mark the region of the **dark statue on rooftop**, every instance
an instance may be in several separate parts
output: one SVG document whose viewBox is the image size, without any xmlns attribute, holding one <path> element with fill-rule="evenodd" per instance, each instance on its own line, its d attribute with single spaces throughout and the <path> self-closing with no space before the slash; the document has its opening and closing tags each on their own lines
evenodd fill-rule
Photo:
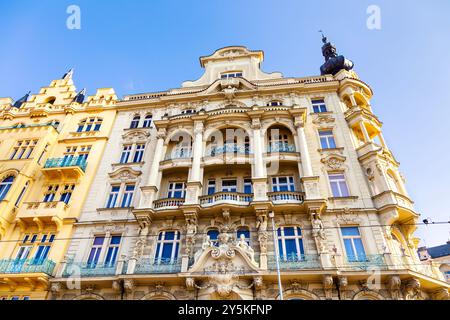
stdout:
<svg viewBox="0 0 450 320">
<path fill-rule="evenodd" d="M 353 69 L 354 65 L 353 61 L 346 59 L 343 55 L 338 55 L 336 51 L 336 47 L 332 43 L 328 41 L 326 37 L 322 33 L 322 41 L 324 44 L 322 47 L 322 52 L 325 59 L 325 63 L 321 66 L 320 71 L 321 69 L 321 75 L 330 74 L 335 75 L 341 70 L 345 70 L 349 71 Z"/>
</svg>

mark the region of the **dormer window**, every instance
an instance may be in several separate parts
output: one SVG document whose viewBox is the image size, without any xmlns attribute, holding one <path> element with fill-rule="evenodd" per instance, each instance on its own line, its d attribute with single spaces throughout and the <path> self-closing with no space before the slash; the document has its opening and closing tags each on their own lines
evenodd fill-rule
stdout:
<svg viewBox="0 0 450 320">
<path fill-rule="evenodd" d="M 191 109 L 184 109 L 186 110 L 182 110 L 181 113 L 182 114 L 191 114 L 195 113 L 195 110 Z"/>
<path fill-rule="evenodd" d="M 267 102 L 267 106 L 281 106 L 283 105 L 281 101 L 277 100 L 273 100 L 272 102 L 271 100 L 268 104 Z"/>
<path fill-rule="evenodd" d="M 243 75 L 242 71 L 234 71 L 232 72 L 226 72 L 221 74 L 221 79 L 227 79 L 231 78 L 242 77 Z"/>
</svg>

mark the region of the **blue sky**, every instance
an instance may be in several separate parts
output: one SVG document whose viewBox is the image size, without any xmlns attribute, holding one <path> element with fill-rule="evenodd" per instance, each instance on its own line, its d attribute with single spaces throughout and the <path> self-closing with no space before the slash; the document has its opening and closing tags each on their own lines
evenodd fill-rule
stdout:
<svg viewBox="0 0 450 320">
<path fill-rule="evenodd" d="M 157 91 L 180 86 L 183 81 L 198 78 L 202 73 L 198 60 L 199 56 L 211 54 L 217 48 L 230 45 L 244 45 L 252 49 L 261 49 L 265 51 L 264 71 L 281 71 L 286 76 L 306 76 L 319 74 L 319 68 L 322 63 L 320 29 L 337 45 L 338 51 L 355 62 L 355 69 L 363 80 L 371 85 L 375 93 L 372 103 L 375 112 L 384 123 L 384 135 L 401 166 L 401 170 L 406 177 L 408 190 L 423 218 L 429 217 L 436 221 L 450 221 L 450 211 L 446 203 L 450 196 L 450 182 L 448 130 L 445 123 L 450 116 L 450 65 L 449 60 L 450 0 L 423 1 L 389 0 L 295 1 L 237 0 L 217 1 L 129 0 L 125 1 L 87 0 L 18 0 L 12 1 L 0 0 L 0 38 L 2 42 L 0 53 L 0 96 L 18 98 L 29 90 L 35 92 L 63 74 L 69 67 L 74 67 L 77 88 L 87 87 L 90 94 L 100 87 L 114 87 L 119 96 L 130 93 Z M 417 235 L 429 246 L 445 243 L 450 236 L 448 225 L 421 227 Z M 73 3 L 81 8 L 81 30 L 66 29 L 67 7 Z M 381 8 L 381 30 L 369 30 L 366 25 L 368 6 L 374 4 Z"/>
</svg>

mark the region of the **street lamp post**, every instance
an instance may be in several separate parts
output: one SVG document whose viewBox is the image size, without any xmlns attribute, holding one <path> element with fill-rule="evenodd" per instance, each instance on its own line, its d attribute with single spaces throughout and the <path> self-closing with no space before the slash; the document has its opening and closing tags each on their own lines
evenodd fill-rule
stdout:
<svg viewBox="0 0 450 320">
<path fill-rule="evenodd" d="M 279 247 L 278 247 L 276 230 L 275 228 L 274 213 L 273 211 L 269 213 L 269 218 L 271 218 L 272 222 L 272 228 L 274 243 L 276 261 L 276 265 L 278 280 L 279 294 L 280 300 L 284 300 L 283 293 L 282 283 L 281 281 L 280 262 Z"/>
</svg>

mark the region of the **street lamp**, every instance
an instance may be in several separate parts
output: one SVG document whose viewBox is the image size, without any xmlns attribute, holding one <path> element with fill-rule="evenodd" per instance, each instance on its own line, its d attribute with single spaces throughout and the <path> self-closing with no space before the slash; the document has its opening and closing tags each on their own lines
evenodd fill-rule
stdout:
<svg viewBox="0 0 450 320">
<path fill-rule="evenodd" d="M 277 235 L 275 227 L 275 222 L 274 218 L 275 214 L 272 210 L 270 213 L 269 211 L 269 218 L 271 218 L 272 222 L 272 228 L 274 243 L 276 261 L 276 265 L 278 280 L 279 294 L 280 300 L 284 300 L 283 293 L 282 283 L 281 280 L 280 263 L 279 258 L 280 260 L 279 249 L 277 239 Z"/>
</svg>

